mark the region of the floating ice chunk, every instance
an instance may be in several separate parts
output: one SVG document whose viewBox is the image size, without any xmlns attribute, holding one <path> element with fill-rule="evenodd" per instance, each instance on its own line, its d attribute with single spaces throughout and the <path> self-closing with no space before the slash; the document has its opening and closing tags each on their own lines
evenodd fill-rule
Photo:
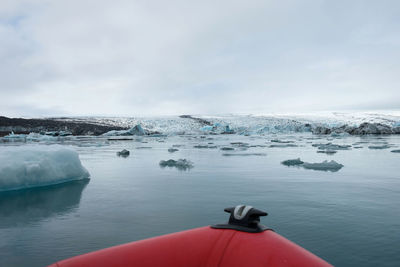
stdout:
<svg viewBox="0 0 400 267">
<path fill-rule="evenodd" d="M 306 169 L 309 169 L 323 171 L 328 171 L 335 172 L 341 169 L 343 166 L 344 165 L 340 164 L 333 160 L 329 161 L 326 160 L 321 163 L 312 163 L 304 162 L 301 166 Z"/>
<path fill-rule="evenodd" d="M 124 149 L 121 151 L 117 152 L 117 155 L 123 157 L 128 157 L 130 155 L 130 151 L 129 151 L 125 149 Z"/>
<path fill-rule="evenodd" d="M 391 147 L 392 146 L 385 144 L 381 144 L 383 145 L 373 145 L 367 147 L 370 149 L 387 149 Z"/>
<path fill-rule="evenodd" d="M 231 142 L 230 144 L 234 146 L 243 147 L 247 147 L 250 145 L 248 143 L 240 142 Z"/>
<path fill-rule="evenodd" d="M 283 144 L 272 144 L 268 147 L 273 148 L 283 148 L 294 147 L 298 147 L 298 145 L 289 143 L 290 144 L 285 144 L 285 143 Z"/>
<path fill-rule="evenodd" d="M 173 153 L 177 151 L 179 151 L 179 149 L 174 148 L 170 148 L 169 147 L 168 152 Z"/>
<path fill-rule="evenodd" d="M 214 149 L 218 147 L 216 146 L 202 145 L 195 145 L 194 148 L 203 149 Z"/>
<path fill-rule="evenodd" d="M 299 159 L 301 158 L 296 158 L 298 159 L 291 159 L 283 161 L 280 163 L 286 166 L 295 166 L 302 165 L 304 162 Z"/>
<path fill-rule="evenodd" d="M 251 145 L 248 147 L 259 147 L 263 148 L 267 146 L 266 145 L 262 145 L 258 144 L 259 145 Z"/>
<path fill-rule="evenodd" d="M 294 141 L 284 140 L 274 139 L 272 140 L 271 141 L 271 142 L 278 143 L 286 144 L 290 143 L 294 143 Z"/>
<path fill-rule="evenodd" d="M 266 154 L 264 153 L 225 153 L 221 155 L 225 156 L 266 156 Z"/>
<path fill-rule="evenodd" d="M 352 147 L 349 145 L 340 145 L 329 143 L 325 144 L 314 144 L 311 146 L 316 147 L 320 150 L 348 150 Z"/>
<path fill-rule="evenodd" d="M 393 150 L 390 152 L 396 153 L 400 153 L 400 149 L 395 149 L 397 150 Z"/>
<path fill-rule="evenodd" d="M 0 151 L 0 191 L 14 190 L 62 183 L 68 181 L 84 179 L 89 177 L 88 171 L 82 165 L 78 153 L 73 150 L 57 145 L 55 146 L 27 146 L 2 148 Z"/>
<path fill-rule="evenodd" d="M 338 150 L 318 150 L 317 153 L 324 153 L 328 155 L 332 155 L 338 152 L 336 151 Z"/>
<path fill-rule="evenodd" d="M 109 138 L 106 140 L 111 141 L 132 141 L 133 139 L 134 138 L 119 137 L 112 137 L 114 138 Z"/>
<path fill-rule="evenodd" d="M 2 137 L 5 139 L 3 140 L 12 141 L 26 141 L 26 136 L 28 135 L 24 134 L 14 134 L 14 132 L 12 132 L 6 136 Z"/>
<path fill-rule="evenodd" d="M 220 150 L 226 151 L 230 151 L 235 149 L 231 147 L 230 147 L 221 147 Z"/>
<path fill-rule="evenodd" d="M 299 158 L 295 159 L 292 159 L 286 160 L 280 163 L 286 166 L 297 166 L 302 167 L 305 169 L 309 169 L 323 171 L 328 171 L 335 172 L 339 170 L 343 167 L 343 165 L 338 163 L 337 162 L 332 160 L 328 162 L 326 160 L 321 163 L 312 163 L 304 162 Z"/>
<path fill-rule="evenodd" d="M 167 160 L 161 160 L 159 164 L 161 168 L 162 167 L 174 167 L 178 169 L 179 170 L 188 170 L 192 168 L 193 168 L 193 164 L 191 161 L 184 159 L 172 160 L 174 159 L 171 159 Z"/>
</svg>

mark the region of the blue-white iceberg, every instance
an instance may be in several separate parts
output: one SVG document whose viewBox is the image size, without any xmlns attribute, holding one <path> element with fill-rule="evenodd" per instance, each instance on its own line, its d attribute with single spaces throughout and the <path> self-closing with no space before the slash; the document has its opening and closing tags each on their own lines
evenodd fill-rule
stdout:
<svg viewBox="0 0 400 267">
<path fill-rule="evenodd" d="M 56 145 L 52 146 L 34 145 L 29 146 L 13 147 L 2 147 L 0 150 L 0 191 L 5 191 L 57 184 L 70 181 L 85 179 L 89 178 L 89 173 L 82 165 L 78 153 L 71 149 Z"/>
</svg>

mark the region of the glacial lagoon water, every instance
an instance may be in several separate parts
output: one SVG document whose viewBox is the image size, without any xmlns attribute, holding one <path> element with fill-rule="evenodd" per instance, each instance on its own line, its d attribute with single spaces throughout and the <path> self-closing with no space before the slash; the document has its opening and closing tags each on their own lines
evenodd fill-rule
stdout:
<svg viewBox="0 0 400 267">
<path fill-rule="evenodd" d="M 91 179 L 47 187 L 0 193 L 0 266 L 43 266 L 65 258 L 127 242 L 226 221 L 228 217 L 223 208 L 244 203 L 269 212 L 261 221 L 277 232 L 337 266 L 400 266 L 400 154 L 389 152 L 400 147 L 400 136 L 366 137 L 320 137 L 309 134 L 280 135 L 252 136 L 222 135 L 158 137 L 134 137 L 132 141 L 109 141 L 105 138 L 84 138 L 59 141 L 55 142 L 73 148 L 79 153 L 82 164 L 90 171 Z M 297 158 L 309 162 L 321 162 L 325 160 L 333 160 L 345 166 L 337 171 L 319 171 L 282 165 L 281 161 Z M 312 144 L 329 142 L 353 146 L 348 150 L 340 150 L 331 156 L 320 152 Z M 189 159 L 195 167 L 187 170 L 159 166 L 160 160 Z M 298 147 L 270 147 L 272 139 L 291 140 Z M 387 143 L 392 147 L 387 149 L 369 149 L 368 146 Z M 130 157 L 117 157 L 116 152 L 124 149 L 130 150 Z M 0 144 L 0 150 L 9 145 L 23 146 L 27 143 L 15 142 Z M 250 144 L 245 148 L 230 143 L 243 142 Z M 174 153 L 167 152 L 174 145 L 180 145 Z M 220 150 L 221 147 L 235 147 L 234 151 Z M 212 148 L 193 148 L 198 144 Z"/>
</svg>

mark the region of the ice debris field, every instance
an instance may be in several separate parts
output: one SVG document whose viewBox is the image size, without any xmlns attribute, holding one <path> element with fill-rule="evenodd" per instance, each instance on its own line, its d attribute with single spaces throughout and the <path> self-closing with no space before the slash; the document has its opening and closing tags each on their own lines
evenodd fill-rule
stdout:
<svg viewBox="0 0 400 267">
<path fill-rule="evenodd" d="M 126 127 L 126 130 L 113 130 L 98 136 L 75 136 L 64 134 L 53 134 L 40 133 L 18 134 L 11 133 L 0 138 L 0 191 L 12 190 L 49 185 L 88 178 L 89 174 L 81 162 L 77 150 L 84 148 L 95 148 L 110 147 L 113 155 L 126 160 L 140 156 L 159 155 L 161 150 L 167 153 L 162 158 L 154 159 L 155 165 L 167 170 L 189 171 L 197 166 L 192 153 L 213 153 L 230 160 L 244 157 L 249 158 L 259 157 L 267 159 L 273 151 L 288 151 L 286 158 L 280 160 L 281 165 L 307 170 L 337 172 L 347 165 L 335 156 L 352 151 L 361 151 L 365 153 L 381 153 L 398 154 L 400 150 L 397 135 L 400 130 L 400 116 L 372 114 L 365 116 L 349 116 L 345 114 L 336 114 L 330 117 L 315 117 L 299 116 L 295 117 L 275 116 L 219 116 L 210 117 L 202 116 L 196 117 L 187 115 L 178 117 L 137 119 L 131 118 L 80 118 L 86 122 Z M 315 150 L 315 158 L 303 159 L 303 151 L 311 149 Z"/>
</svg>

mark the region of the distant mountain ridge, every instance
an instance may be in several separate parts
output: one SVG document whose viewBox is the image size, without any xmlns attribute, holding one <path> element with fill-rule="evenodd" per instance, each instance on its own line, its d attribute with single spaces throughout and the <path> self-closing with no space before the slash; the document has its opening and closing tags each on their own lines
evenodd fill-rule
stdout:
<svg viewBox="0 0 400 267">
<path fill-rule="evenodd" d="M 4 116 L 0 116 L 0 136 L 3 136 L 13 132 L 16 134 L 27 134 L 31 132 L 35 132 L 39 133 L 41 132 L 56 131 L 54 132 L 63 131 L 69 131 L 73 135 L 100 135 L 109 131 L 114 130 L 125 130 L 126 128 L 117 126 L 96 124 L 94 123 L 78 122 L 59 120 L 53 118 L 49 119 L 35 119 L 13 118 L 9 118 Z"/>
</svg>

